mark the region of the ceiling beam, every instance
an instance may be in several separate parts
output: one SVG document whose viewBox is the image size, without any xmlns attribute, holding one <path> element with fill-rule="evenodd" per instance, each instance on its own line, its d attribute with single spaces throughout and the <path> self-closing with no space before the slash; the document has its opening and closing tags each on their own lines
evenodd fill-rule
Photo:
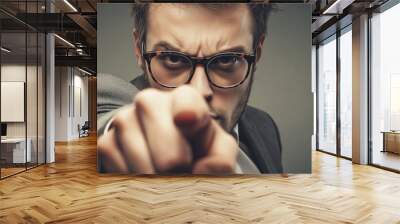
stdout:
<svg viewBox="0 0 400 224">
<path fill-rule="evenodd" d="M 97 33 L 96 28 L 93 27 L 88 21 L 88 20 L 81 15 L 79 14 L 68 14 L 67 16 L 72 20 L 78 25 L 82 28 L 82 29 L 90 38 L 87 39 L 88 43 L 89 41 L 92 46 L 95 46 L 97 41 Z"/>
<path fill-rule="evenodd" d="M 94 71 L 96 71 L 97 65 L 97 59 L 89 56 L 55 56 L 55 65 L 58 66 L 76 66 L 87 67 Z"/>
<path fill-rule="evenodd" d="M 354 0 L 336 0 L 329 5 L 323 10 L 322 14 L 328 15 L 329 14 L 333 15 L 336 14 L 342 14 L 344 10 L 345 9 L 354 2 L 356 1 Z"/>
</svg>

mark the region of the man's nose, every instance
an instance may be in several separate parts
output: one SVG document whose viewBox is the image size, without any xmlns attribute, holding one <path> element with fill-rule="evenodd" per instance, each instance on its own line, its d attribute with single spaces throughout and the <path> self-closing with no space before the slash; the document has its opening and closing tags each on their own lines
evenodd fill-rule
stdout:
<svg viewBox="0 0 400 224">
<path fill-rule="evenodd" d="M 213 92 L 210 85 L 212 84 L 210 83 L 209 83 L 205 70 L 204 66 L 200 65 L 195 66 L 195 70 L 192 78 L 189 84 L 192 86 L 201 93 L 201 94 L 207 102 L 208 103 L 212 100 Z"/>
</svg>

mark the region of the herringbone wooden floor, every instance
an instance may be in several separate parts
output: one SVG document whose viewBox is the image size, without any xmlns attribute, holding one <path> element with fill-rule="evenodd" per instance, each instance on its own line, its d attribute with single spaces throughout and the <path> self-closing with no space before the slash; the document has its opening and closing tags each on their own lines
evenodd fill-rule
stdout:
<svg viewBox="0 0 400 224">
<path fill-rule="evenodd" d="M 400 223 L 400 175 L 367 166 L 352 165 L 351 162 L 318 152 L 313 152 L 313 175 L 270 176 L 258 177 L 250 176 L 228 177 L 142 177 L 101 175 L 96 172 L 96 138 L 92 137 L 68 144 L 58 144 L 56 150 L 57 163 L 40 167 L 4 180 L 0 181 L 0 223 L 172 223 L 381 223 Z"/>
</svg>

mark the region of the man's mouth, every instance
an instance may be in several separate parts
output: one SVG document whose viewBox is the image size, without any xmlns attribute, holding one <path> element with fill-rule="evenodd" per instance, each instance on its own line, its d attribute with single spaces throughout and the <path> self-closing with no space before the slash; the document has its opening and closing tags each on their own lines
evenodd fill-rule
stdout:
<svg viewBox="0 0 400 224">
<path fill-rule="evenodd" d="M 211 118 L 215 120 L 221 127 L 225 129 L 225 121 L 224 117 L 215 113 L 211 112 L 210 113 Z"/>
<path fill-rule="evenodd" d="M 222 119 L 223 118 L 219 115 L 215 113 L 212 113 L 211 111 L 210 115 L 213 119 L 217 121 L 221 121 Z"/>
</svg>

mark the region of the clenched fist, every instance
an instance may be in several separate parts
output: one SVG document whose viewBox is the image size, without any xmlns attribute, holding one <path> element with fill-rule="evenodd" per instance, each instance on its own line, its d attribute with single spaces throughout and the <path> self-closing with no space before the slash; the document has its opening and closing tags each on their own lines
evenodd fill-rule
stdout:
<svg viewBox="0 0 400 224">
<path fill-rule="evenodd" d="M 192 87 L 185 85 L 170 91 L 163 91 L 152 88 L 143 90 L 136 95 L 132 105 L 122 108 L 114 117 L 110 127 L 98 141 L 98 148 L 103 170 L 108 172 L 148 174 L 161 173 L 180 173 L 211 174 L 232 173 L 235 167 L 238 150 L 238 145 L 234 138 L 221 127 L 217 121 L 218 115 L 212 114 L 204 98 Z"/>
</svg>

